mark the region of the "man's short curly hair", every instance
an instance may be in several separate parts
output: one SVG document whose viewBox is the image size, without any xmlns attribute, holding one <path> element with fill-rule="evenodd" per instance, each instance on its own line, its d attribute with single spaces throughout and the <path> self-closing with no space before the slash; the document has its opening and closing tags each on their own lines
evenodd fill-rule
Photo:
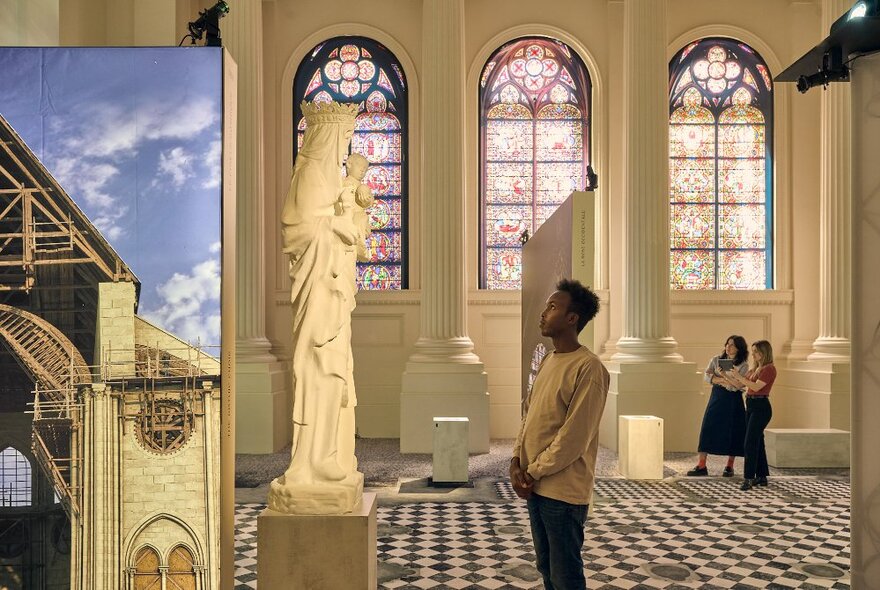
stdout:
<svg viewBox="0 0 880 590">
<path fill-rule="evenodd" d="M 576 313 L 578 315 L 577 332 L 580 333 L 589 321 L 595 317 L 599 309 L 599 298 L 590 288 L 586 287 L 576 280 L 570 279 L 561 279 L 556 286 L 557 291 L 569 293 L 571 301 L 567 311 Z"/>
</svg>

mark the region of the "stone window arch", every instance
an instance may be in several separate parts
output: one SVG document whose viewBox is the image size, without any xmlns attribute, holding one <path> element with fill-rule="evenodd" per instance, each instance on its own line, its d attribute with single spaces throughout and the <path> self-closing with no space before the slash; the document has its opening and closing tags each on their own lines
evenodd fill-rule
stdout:
<svg viewBox="0 0 880 590">
<path fill-rule="evenodd" d="M 0 507 L 16 507 L 31 506 L 33 502 L 32 466 L 30 460 L 13 446 L 8 446 L 0 452 Z"/>
</svg>

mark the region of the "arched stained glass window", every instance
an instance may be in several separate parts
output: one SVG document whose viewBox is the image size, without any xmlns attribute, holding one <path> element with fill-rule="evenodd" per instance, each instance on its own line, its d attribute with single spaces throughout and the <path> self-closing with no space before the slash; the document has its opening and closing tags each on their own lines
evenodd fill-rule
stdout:
<svg viewBox="0 0 880 590">
<path fill-rule="evenodd" d="M 371 232 L 366 241 L 368 262 L 358 262 L 358 288 L 366 290 L 406 289 L 408 285 L 407 274 L 407 84 L 402 67 L 394 55 L 381 44 L 363 37 L 337 37 L 320 44 L 302 61 L 294 78 L 293 103 L 295 136 L 294 155 L 302 144 L 306 124 L 300 106 L 302 101 L 331 101 L 357 103 L 359 108 L 351 150 L 365 156 L 370 165 L 363 182 L 370 187 L 375 197 L 375 204 L 367 210 Z"/>
<path fill-rule="evenodd" d="M 583 190 L 590 156 L 589 118 L 591 86 L 589 75 L 581 58 L 563 42 L 546 38 L 523 38 L 508 43 L 493 54 L 483 68 L 480 85 L 481 193 L 481 287 L 489 289 L 520 289 L 522 272 L 521 237 L 525 230 L 532 234 L 574 190 Z"/>
<path fill-rule="evenodd" d="M 32 506 L 32 470 L 30 462 L 23 454 L 13 447 L 7 447 L 0 452 L 0 507 L 27 506 Z"/>
<path fill-rule="evenodd" d="M 670 95 L 669 159 L 670 189 L 670 280 L 672 289 L 772 289 L 772 83 L 767 65 L 751 47 L 731 39 L 708 38 L 690 44 L 675 55 L 670 63 Z"/>
</svg>

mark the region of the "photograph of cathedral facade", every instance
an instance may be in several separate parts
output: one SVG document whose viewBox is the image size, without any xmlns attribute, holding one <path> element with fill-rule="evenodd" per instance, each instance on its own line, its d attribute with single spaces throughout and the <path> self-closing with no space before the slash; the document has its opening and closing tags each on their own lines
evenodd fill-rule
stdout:
<svg viewBox="0 0 880 590">
<path fill-rule="evenodd" d="M 221 50 L 202 49 L 192 52 L 120 50 L 0 49 L 3 71 L 16 71 L 0 95 L 0 383 L 2 390 L 0 453 L 2 544 L 0 587 L 14 589 L 218 588 L 219 584 L 219 462 L 221 377 L 219 357 L 220 139 L 222 103 Z M 124 75 L 136 63 L 152 64 L 175 85 L 183 78 L 192 86 L 190 103 L 167 108 L 191 108 L 186 128 L 180 128 L 180 113 L 162 108 L 163 90 L 145 92 Z M 198 166 L 181 149 L 202 132 L 204 154 Z M 150 202 L 166 204 L 167 221 L 140 209 Z M 143 271 L 138 277 L 120 253 Z"/>
</svg>

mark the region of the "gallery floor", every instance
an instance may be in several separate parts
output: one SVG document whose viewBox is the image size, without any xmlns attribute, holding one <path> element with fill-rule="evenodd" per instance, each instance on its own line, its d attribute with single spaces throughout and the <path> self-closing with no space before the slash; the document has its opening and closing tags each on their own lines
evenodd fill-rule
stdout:
<svg viewBox="0 0 880 590">
<path fill-rule="evenodd" d="M 849 470 L 771 470 L 770 486 L 741 493 L 738 478 L 686 478 L 683 473 L 695 464 L 696 454 L 667 453 L 664 463 L 664 480 L 656 482 L 630 482 L 618 476 L 616 454 L 602 448 L 597 466 L 598 480 L 586 528 L 584 554 L 589 589 L 635 588 L 771 588 L 849 588 Z M 395 440 L 358 440 L 357 455 L 369 487 L 380 495 L 378 532 L 379 588 L 401 590 L 434 589 L 529 589 L 542 587 L 534 562 L 525 503 L 516 498 L 504 478 L 512 441 L 494 441 L 489 454 L 471 457 L 472 488 L 436 489 L 426 486 L 432 463 L 429 455 L 398 455 Z M 236 493 L 236 590 L 256 588 L 256 517 L 265 506 L 266 483 L 286 466 L 287 453 L 263 456 L 239 456 L 238 481 Z M 710 473 L 721 474 L 723 458 L 710 458 Z M 734 467 L 741 474 L 741 460 Z"/>
</svg>

